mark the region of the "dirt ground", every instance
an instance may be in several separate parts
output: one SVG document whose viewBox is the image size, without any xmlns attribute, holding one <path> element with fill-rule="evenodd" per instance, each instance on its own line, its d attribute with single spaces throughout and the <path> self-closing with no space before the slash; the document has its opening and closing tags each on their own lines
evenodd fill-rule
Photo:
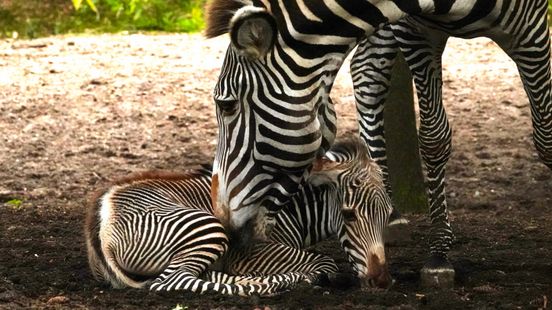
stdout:
<svg viewBox="0 0 552 310">
<path fill-rule="evenodd" d="M 230 298 L 212 295 L 200 296 L 184 293 L 155 293 L 132 289 L 114 290 L 94 282 L 88 271 L 81 229 L 87 195 L 112 178 L 147 169 L 184 169 L 193 164 L 210 161 L 214 151 L 217 128 L 211 94 L 227 44 L 227 39 L 204 40 L 200 35 L 141 35 L 137 34 L 84 37 L 55 37 L 32 41 L 0 41 L 0 308 L 171 309 L 181 304 L 182 308 L 295 308 L 354 309 L 393 307 L 397 309 L 424 308 L 445 309 L 488 308 L 547 308 L 552 304 L 552 173 L 537 158 L 531 139 L 530 110 L 513 63 L 493 44 L 485 39 L 450 42 L 445 55 L 445 102 L 454 131 L 454 154 L 448 166 L 447 180 L 450 215 L 457 238 L 450 256 L 457 270 L 456 287 L 440 292 L 420 288 L 418 272 L 427 256 L 428 221 L 424 215 L 410 215 L 409 237 L 387 250 L 392 274 L 398 282 L 388 291 L 347 290 L 302 288 L 277 297 L 257 299 Z M 339 116 L 339 130 L 342 135 L 352 134 L 356 129 L 354 103 L 347 73 L 339 75 L 333 94 Z M 318 249 L 333 256 L 343 266 L 347 265 L 335 242 L 328 242 Z"/>
</svg>

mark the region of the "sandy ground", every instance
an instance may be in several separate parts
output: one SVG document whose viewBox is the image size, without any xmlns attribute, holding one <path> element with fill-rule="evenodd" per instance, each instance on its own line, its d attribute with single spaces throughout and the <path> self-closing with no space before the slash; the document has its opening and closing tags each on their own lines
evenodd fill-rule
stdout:
<svg viewBox="0 0 552 310">
<path fill-rule="evenodd" d="M 397 308 L 536 308 L 549 306 L 552 298 L 552 173 L 537 158 L 531 139 L 529 107 L 513 63 L 493 44 L 485 39 L 466 41 L 451 40 L 444 59 L 445 103 L 454 131 L 454 153 L 449 165 L 447 177 L 450 213 L 457 239 L 450 256 L 457 270 L 456 289 L 438 292 L 420 289 L 418 272 L 427 254 L 428 224 L 425 215 L 411 215 L 410 236 L 389 250 L 390 269 L 398 283 L 389 291 L 340 290 L 303 288 L 274 298 L 253 299 L 231 298 L 211 295 L 199 296 L 183 293 L 154 293 L 137 290 L 112 290 L 93 281 L 88 271 L 81 229 L 87 195 L 110 179 L 146 169 L 184 169 L 193 164 L 211 161 L 217 131 L 211 94 L 228 41 L 224 38 L 205 40 L 199 35 L 138 35 L 55 37 L 32 41 L 0 41 L 0 308 L 153 308 L 168 309 L 180 305 L 192 308 L 312 308 L 343 309 L 392 307 Z M 350 82 L 345 67 L 332 93 L 339 116 L 339 131 L 343 136 L 356 131 L 356 117 Z M 333 241 L 316 249 L 331 254 L 343 267 L 346 263 Z"/>
</svg>

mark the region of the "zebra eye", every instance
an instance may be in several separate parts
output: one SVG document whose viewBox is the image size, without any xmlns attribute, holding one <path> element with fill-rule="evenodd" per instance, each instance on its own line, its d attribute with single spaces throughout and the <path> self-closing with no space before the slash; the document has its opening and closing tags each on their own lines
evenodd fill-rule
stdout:
<svg viewBox="0 0 552 310">
<path fill-rule="evenodd" d="M 351 187 L 353 187 L 355 189 L 360 188 L 358 187 L 362 186 L 363 182 L 361 179 L 353 179 L 351 183 Z"/>
<path fill-rule="evenodd" d="M 357 216 L 355 210 L 353 209 L 342 209 L 342 214 L 345 220 L 345 221 L 350 222 L 355 221 L 357 220 Z"/>
<path fill-rule="evenodd" d="M 222 112 L 226 115 L 228 115 L 234 113 L 237 107 L 238 100 L 223 100 L 215 99 L 215 102 Z"/>
</svg>

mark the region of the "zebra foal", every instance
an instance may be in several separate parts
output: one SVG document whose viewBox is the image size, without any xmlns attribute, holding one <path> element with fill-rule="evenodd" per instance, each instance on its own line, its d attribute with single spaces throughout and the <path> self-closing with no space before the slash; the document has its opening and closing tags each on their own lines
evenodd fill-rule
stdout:
<svg viewBox="0 0 552 310">
<path fill-rule="evenodd" d="M 214 217 L 211 202 L 211 170 L 208 166 L 182 174 L 144 174 L 121 181 L 101 192 L 89 210 L 85 226 L 85 233 L 90 267 L 95 277 L 109 282 L 116 287 L 126 286 L 156 290 L 190 290 L 196 292 L 216 291 L 223 294 L 248 296 L 252 294 L 271 295 L 290 288 L 300 280 L 314 281 L 322 273 L 337 272 L 336 264 L 328 257 L 299 250 L 334 234 L 338 235 L 342 245 L 363 285 L 387 287 L 391 282 L 386 263 L 382 234 L 391 210 L 390 201 L 384 190 L 379 169 L 368 157 L 364 149 L 342 146 L 341 151 L 348 152 L 349 160 L 337 163 L 327 159 L 321 160 L 308 185 L 279 215 L 272 242 L 258 243 L 247 249 L 228 247 L 228 239 L 218 219 Z M 216 263 L 223 272 L 205 272 Z M 270 276 L 231 276 L 226 273 L 264 275 Z"/>
<path fill-rule="evenodd" d="M 85 235 L 88 253 L 89 266 L 95 278 L 111 283 L 114 288 L 129 287 L 156 290 L 187 290 L 200 293 L 212 291 L 228 295 L 248 296 L 252 294 L 271 295 L 289 287 L 292 283 L 287 281 L 298 281 L 297 275 L 291 275 L 283 281 L 270 283 L 215 283 L 201 279 L 201 275 L 228 250 L 228 239 L 224 230 L 220 223 L 209 211 L 209 197 L 195 194 L 195 190 L 209 187 L 209 179 L 204 177 L 210 170 L 200 169 L 181 174 L 173 174 L 152 172 L 134 176 L 121 180 L 100 193 L 88 210 L 85 226 Z"/>
</svg>

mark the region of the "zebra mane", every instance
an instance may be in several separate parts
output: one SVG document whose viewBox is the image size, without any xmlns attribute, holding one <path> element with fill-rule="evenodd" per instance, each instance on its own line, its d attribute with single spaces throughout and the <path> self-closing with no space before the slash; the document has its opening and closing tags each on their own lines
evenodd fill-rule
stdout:
<svg viewBox="0 0 552 310">
<path fill-rule="evenodd" d="M 204 34 L 207 38 L 211 38 L 219 36 L 228 32 L 230 27 L 230 22 L 236 11 L 245 6 L 253 4 L 251 0 L 209 0 L 205 6 L 206 22 L 206 26 Z"/>
</svg>

